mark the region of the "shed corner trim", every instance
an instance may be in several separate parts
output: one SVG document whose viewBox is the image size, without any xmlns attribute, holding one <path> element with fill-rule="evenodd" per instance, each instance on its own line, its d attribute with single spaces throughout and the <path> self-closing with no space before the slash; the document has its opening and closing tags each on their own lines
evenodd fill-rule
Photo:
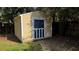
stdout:
<svg viewBox="0 0 79 59">
<path fill-rule="evenodd" d="M 20 15 L 21 19 L 21 40 L 23 43 L 23 20 L 22 15 Z"/>
</svg>

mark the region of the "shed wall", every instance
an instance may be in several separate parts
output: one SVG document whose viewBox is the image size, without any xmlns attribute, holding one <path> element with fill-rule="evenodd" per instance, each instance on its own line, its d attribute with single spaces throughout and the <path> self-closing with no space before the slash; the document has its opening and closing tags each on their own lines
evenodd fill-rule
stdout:
<svg viewBox="0 0 79 59">
<path fill-rule="evenodd" d="M 45 38 L 53 37 L 52 36 L 52 20 L 45 20 L 45 31 L 44 35 L 45 33 Z"/>
<path fill-rule="evenodd" d="M 16 37 L 20 40 L 21 40 L 21 18 L 22 17 L 18 16 L 16 18 L 15 16 L 14 23 L 14 28 Z"/>
<path fill-rule="evenodd" d="M 52 20 L 50 20 L 52 19 L 48 20 L 39 12 L 33 12 L 32 15 L 32 20 L 36 19 L 41 20 L 41 19 L 44 20 L 44 38 L 47 38 L 52 37 Z"/>
<path fill-rule="evenodd" d="M 23 30 L 23 36 L 22 39 L 23 37 L 23 42 L 28 42 L 32 41 L 32 31 L 31 18 L 31 13 L 29 13 L 22 15 L 22 16 L 23 28 L 22 26 Z"/>
</svg>

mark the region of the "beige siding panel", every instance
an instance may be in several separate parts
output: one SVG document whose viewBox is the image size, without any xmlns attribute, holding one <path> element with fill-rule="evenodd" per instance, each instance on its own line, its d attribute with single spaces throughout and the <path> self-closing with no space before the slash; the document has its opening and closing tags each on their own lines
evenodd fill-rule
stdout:
<svg viewBox="0 0 79 59">
<path fill-rule="evenodd" d="M 21 18 L 22 17 L 19 16 L 15 17 L 14 21 L 15 33 L 16 37 L 21 40 Z"/>
<path fill-rule="evenodd" d="M 23 23 L 23 41 L 26 42 L 32 41 L 32 32 L 31 19 L 31 13 L 27 13 L 29 14 L 22 15 Z"/>
<path fill-rule="evenodd" d="M 35 19 L 39 19 L 37 20 L 42 19 L 44 20 L 44 35 L 45 37 L 44 38 L 52 37 L 52 20 L 50 20 L 52 19 L 48 20 L 41 14 L 41 12 L 37 11 L 38 12 L 33 12 L 32 15 L 32 20 Z"/>
<path fill-rule="evenodd" d="M 45 31 L 44 35 L 45 33 L 45 38 L 52 37 L 52 21 L 50 20 L 45 20 Z"/>
</svg>

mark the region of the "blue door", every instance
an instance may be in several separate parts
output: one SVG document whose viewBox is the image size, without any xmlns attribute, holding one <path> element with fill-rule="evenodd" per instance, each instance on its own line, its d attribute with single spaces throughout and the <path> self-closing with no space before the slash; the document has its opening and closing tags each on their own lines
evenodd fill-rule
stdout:
<svg viewBox="0 0 79 59">
<path fill-rule="evenodd" d="M 33 28 L 34 26 L 33 33 L 34 37 L 33 38 L 39 39 L 44 38 L 44 20 L 34 20 L 34 23 Z"/>
</svg>

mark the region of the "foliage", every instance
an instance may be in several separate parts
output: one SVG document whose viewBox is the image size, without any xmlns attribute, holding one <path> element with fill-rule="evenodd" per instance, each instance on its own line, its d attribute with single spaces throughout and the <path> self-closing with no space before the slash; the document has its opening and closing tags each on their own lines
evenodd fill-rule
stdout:
<svg viewBox="0 0 79 59">
<path fill-rule="evenodd" d="M 59 19 L 64 21 L 67 20 L 68 22 L 69 19 L 74 20 L 76 20 L 79 16 L 78 17 L 79 13 L 79 8 L 77 7 L 40 7 L 42 8 L 39 7 L 36 9 L 41 11 L 46 15 L 44 16 L 49 17 L 50 16 L 54 22 L 55 19 L 56 21 L 58 17 Z"/>
<path fill-rule="evenodd" d="M 52 19 L 54 21 L 56 16 L 56 12 L 59 12 L 57 11 L 61 9 L 58 7 L 43 7 L 39 8 L 41 7 L 37 8 L 37 10 L 42 11 L 46 18 L 48 19 Z"/>
<path fill-rule="evenodd" d="M 1 12 L 2 16 L 1 14 L 2 21 L 8 21 L 9 22 L 11 20 L 13 22 L 14 17 L 20 14 L 25 13 L 32 11 L 33 11 L 33 8 L 31 7 L 2 7 L 1 9 L 0 7 Z"/>
<path fill-rule="evenodd" d="M 1 16 L 2 20 L 5 21 L 9 21 L 9 20 L 13 21 L 14 17 L 20 14 L 25 13 L 32 11 L 42 11 L 46 18 L 47 17 L 48 19 L 52 19 L 53 21 L 57 19 L 58 18 L 61 20 L 66 20 L 70 19 L 73 20 L 78 18 L 79 12 L 79 8 L 77 7 L 36 7 L 38 8 L 32 7 L 2 7 L 0 8 Z"/>
</svg>

